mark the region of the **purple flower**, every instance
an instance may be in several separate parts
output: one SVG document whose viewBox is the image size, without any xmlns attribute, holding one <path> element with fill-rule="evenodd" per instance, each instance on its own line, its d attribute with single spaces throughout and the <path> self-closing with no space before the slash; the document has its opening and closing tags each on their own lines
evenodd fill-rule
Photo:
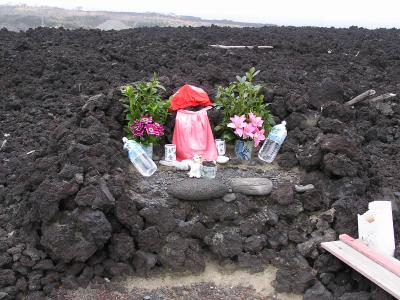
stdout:
<svg viewBox="0 0 400 300">
<path fill-rule="evenodd" d="M 145 115 L 146 116 L 142 116 L 140 120 L 141 122 L 145 124 L 149 124 L 153 122 L 153 120 L 151 116 Z"/>
<path fill-rule="evenodd" d="M 146 131 L 148 135 L 158 136 L 162 136 L 163 135 L 163 131 L 164 129 L 162 125 L 158 123 L 154 123 L 150 124 L 146 124 L 145 127 Z"/>
<path fill-rule="evenodd" d="M 158 137 L 163 136 L 164 132 L 164 128 L 163 125 L 153 121 L 152 117 L 148 116 L 149 115 L 144 115 L 139 119 L 135 120 L 131 126 L 130 127 L 132 134 L 135 138 L 141 137 L 146 139 L 146 135 L 150 136 L 154 136 Z"/>
<path fill-rule="evenodd" d="M 133 125 L 130 126 L 132 133 L 134 137 L 142 137 L 144 135 L 145 129 L 144 123 L 139 120 L 135 120 Z"/>
<path fill-rule="evenodd" d="M 156 136 L 162 136 L 164 133 L 164 129 L 163 125 L 159 124 L 160 123 L 155 122 L 154 125 L 156 129 L 156 133 L 157 132 Z"/>
<path fill-rule="evenodd" d="M 147 124 L 145 127 L 146 131 L 148 135 L 154 135 L 155 137 L 157 130 L 157 129 L 155 125 L 153 124 Z"/>
</svg>

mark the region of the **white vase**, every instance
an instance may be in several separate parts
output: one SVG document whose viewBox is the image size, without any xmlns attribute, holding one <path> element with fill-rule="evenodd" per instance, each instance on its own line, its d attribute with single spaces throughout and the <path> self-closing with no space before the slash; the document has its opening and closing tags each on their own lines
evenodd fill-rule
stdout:
<svg viewBox="0 0 400 300">
<path fill-rule="evenodd" d="M 165 161 L 176 161 L 176 145 L 174 144 L 166 144 L 165 147 Z"/>
<path fill-rule="evenodd" d="M 215 139 L 216 146 L 217 150 L 219 156 L 224 156 L 226 153 L 226 147 L 225 140 L 221 139 Z"/>
</svg>

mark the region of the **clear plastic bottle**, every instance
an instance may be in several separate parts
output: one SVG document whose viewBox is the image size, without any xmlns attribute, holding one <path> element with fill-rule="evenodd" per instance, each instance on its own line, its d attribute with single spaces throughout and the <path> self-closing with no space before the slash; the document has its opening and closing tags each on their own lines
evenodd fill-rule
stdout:
<svg viewBox="0 0 400 300">
<path fill-rule="evenodd" d="M 282 123 L 277 125 L 273 127 L 266 140 L 260 150 L 258 154 L 259 159 L 260 159 L 268 163 L 271 163 L 275 158 L 277 154 L 287 135 L 286 123 L 284 120 Z"/>
<path fill-rule="evenodd" d="M 136 142 L 132 140 L 128 140 L 125 136 L 122 140 L 124 144 L 123 149 L 128 151 L 129 158 L 138 171 L 144 176 L 147 177 L 151 176 L 157 169 L 157 167 L 153 160 L 149 157 L 141 146 Z"/>
</svg>

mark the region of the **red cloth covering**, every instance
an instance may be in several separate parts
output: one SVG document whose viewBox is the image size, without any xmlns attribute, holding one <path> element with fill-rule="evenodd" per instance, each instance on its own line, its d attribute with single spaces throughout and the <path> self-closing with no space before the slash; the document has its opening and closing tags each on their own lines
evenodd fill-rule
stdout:
<svg viewBox="0 0 400 300">
<path fill-rule="evenodd" d="M 190 85 L 186 84 L 178 90 L 171 98 L 171 110 L 175 111 L 189 107 L 202 106 L 212 106 L 211 100 L 209 98 L 207 93 L 203 89 Z"/>
<path fill-rule="evenodd" d="M 176 145 L 176 157 L 178 161 L 187 159 L 191 160 L 195 154 L 201 155 L 204 160 L 214 161 L 218 158 L 217 150 L 208 117 L 207 112 L 211 107 L 207 107 L 198 111 L 178 110 L 175 125 L 172 143 Z"/>
</svg>

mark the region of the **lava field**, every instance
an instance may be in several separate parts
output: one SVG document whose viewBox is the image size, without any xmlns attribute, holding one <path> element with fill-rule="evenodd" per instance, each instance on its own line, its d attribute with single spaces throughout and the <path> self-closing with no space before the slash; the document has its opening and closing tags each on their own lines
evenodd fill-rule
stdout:
<svg viewBox="0 0 400 300">
<path fill-rule="evenodd" d="M 343 104 L 366 90 L 374 89 L 378 95 L 389 93 L 400 94 L 400 30 L 392 29 L 369 30 L 355 27 L 347 29 L 274 27 L 233 29 L 212 26 L 208 28 L 147 28 L 117 31 L 75 30 L 40 28 L 18 33 L 0 29 L 0 299 L 39 299 L 51 296 L 61 286 L 74 289 L 95 282 L 136 273 L 147 275 L 159 269 L 175 272 L 203 272 L 206 255 L 222 262 L 230 261 L 256 272 L 269 263 L 278 268 L 275 284 L 276 291 L 303 294 L 305 299 L 392 299 L 388 294 L 320 248 L 320 242 L 334 240 L 342 233 L 357 236 L 357 213 L 364 213 L 371 200 L 392 200 L 397 251 L 395 257 L 400 258 L 400 107 L 399 96 L 374 103 L 365 101 L 349 106 Z M 120 88 L 124 84 L 149 79 L 155 71 L 166 88 L 166 99 L 185 83 L 202 87 L 213 99 L 218 85 L 225 85 L 254 66 L 261 71 L 255 80 L 264 86 L 265 99 L 277 121 L 287 120 L 288 136 L 275 162 L 283 172 L 299 171 L 298 182 L 275 180 L 273 192 L 265 198 L 238 194 L 236 200 L 228 203 L 219 198 L 200 202 L 179 200 L 167 195 L 161 187 L 169 177 L 145 180 L 131 170 L 130 163 L 122 149 L 124 119 Z M 211 44 L 236 45 L 271 45 L 274 49 L 212 49 Z M 315 189 L 304 193 L 294 192 L 295 184 L 314 184 Z M 218 112 L 210 111 L 210 120 L 215 124 L 219 117 Z M 260 171 L 261 177 L 269 177 L 268 171 Z"/>
</svg>

